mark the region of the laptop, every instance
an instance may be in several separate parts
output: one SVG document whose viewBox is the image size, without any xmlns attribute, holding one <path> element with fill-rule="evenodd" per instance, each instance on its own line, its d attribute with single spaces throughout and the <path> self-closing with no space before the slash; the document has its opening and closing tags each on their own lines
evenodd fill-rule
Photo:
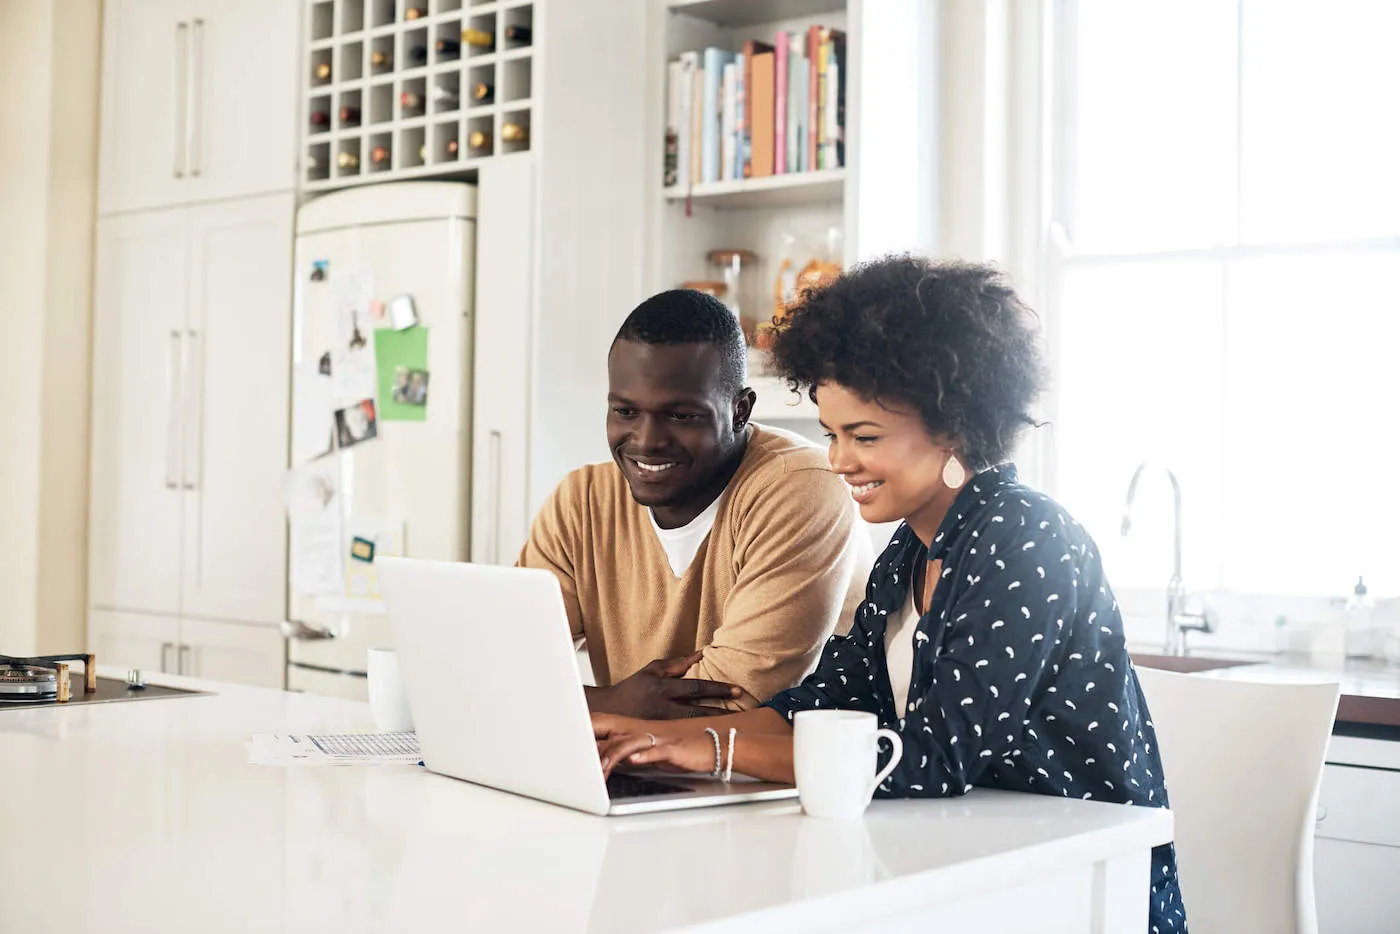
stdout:
<svg viewBox="0 0 1400 934">
<path fill-rule="evenodd" d="M 425 767 L 439 774 L 599 815 L 624 815 L 796 797 L 794 786 L 747 780 L 728 783 L 703 778 L 615 773 L 604 781 L 560 588 L 552 573 L 542 570 L 379 556 L 375 562 Z"/>
</svg>

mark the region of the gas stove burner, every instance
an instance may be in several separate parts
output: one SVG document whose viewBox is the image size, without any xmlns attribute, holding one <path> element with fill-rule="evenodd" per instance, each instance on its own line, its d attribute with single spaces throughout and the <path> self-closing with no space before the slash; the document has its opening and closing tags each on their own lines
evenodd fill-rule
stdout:
<svg viewBox="0 0 1400 934">
<path fill-rule="evenodd" d="M 57 671 L 22 665 L 0 666 L 0 704 L 9 701 L 32 701 L 56 696 L 58 689 Z"/>
</svg>

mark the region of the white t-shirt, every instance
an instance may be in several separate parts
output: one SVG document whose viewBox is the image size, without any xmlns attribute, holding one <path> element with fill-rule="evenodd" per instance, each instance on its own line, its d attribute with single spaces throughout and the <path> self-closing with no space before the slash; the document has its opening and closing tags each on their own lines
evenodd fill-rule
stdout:
<svg viewBox="0 0 1400 934">
<path fill-rule="evenodd" d="M 647 510 L 648 516 L 665 552 L 674 575 L 678 578 L 683 577 L 705 539 L 714 525 L 724 492 L 720 493 L 707 508 L 688 524 L 674 529 L 663 529 L 657 523 L 651 509 Z"/>
<path fill-rule="evenodd" d="M 908 598 L 901 610 L 899 619 L 888 621 L 885 636 L 885 650 L 888 675 L 896 710 L 901 718 L 908 712 L 909 690 L 912 681 L 914 652 L 913 639 L 920 616 L 917 610 L 914 595 L 915 589 L 911 582 Z"/>
</svg>

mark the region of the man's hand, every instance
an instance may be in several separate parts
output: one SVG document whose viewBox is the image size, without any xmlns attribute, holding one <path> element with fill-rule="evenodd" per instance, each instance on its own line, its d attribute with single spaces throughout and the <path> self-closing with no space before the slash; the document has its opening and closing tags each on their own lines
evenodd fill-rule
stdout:
<svg viewBox="0 0 1400 934">
<path fill-rule="evenodd" d="M 727 712 L 720 708 L 703 706 L 699 702 L 707 700 L 735 700 L 745 693 L 737 686 L 700 679 L 683 679 L 682 675 L 701 659 L 702 653 L 696 652 L 680 658 L 656 660 L 629 677 L 608 688 L 591 688 L 586 691 L 590 710 L 596 713 L 608 713 L 649 720 L 670 719 L 721 714 Z"/>
</svg>

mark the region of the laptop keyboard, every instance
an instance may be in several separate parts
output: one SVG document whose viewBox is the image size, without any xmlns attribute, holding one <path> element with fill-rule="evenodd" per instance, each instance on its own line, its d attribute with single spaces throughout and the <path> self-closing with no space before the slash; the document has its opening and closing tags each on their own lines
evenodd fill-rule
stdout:
<svg viewBox="0 0 1400 934">
<path fill-rule="evenodd" d="M 606 782 L 608 794 L 610 799 L 643 797 L 690 792 L 691 788 L 682 785 L 648 779 L 628 774 L 615 772 L 609 775 Z"/>
</svg>

